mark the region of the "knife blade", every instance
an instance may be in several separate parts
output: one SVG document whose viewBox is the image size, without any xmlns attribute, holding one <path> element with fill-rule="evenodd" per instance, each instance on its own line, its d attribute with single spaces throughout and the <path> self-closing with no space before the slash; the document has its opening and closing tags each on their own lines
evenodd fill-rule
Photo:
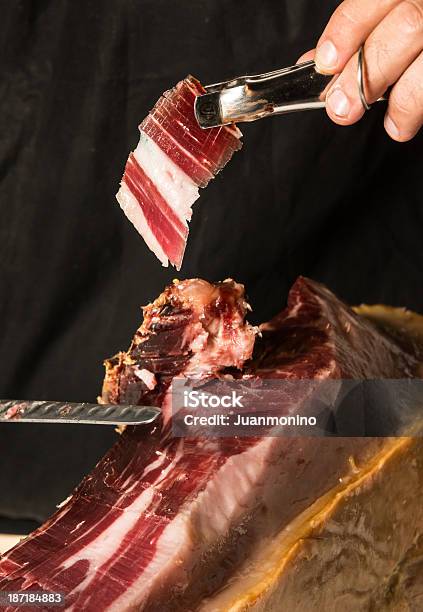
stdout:
<svg viewBox="0 0 423 612">
<path fill-rule="evenodd" d="M 45 401 L 7 400 L 0 400 L 0 423 L 59 423 L 109 425 L 134 425 L 147 424 L 153 422 L 161 412 L 159 408 L 149 406 L 100 404 Z"/>
</svg>

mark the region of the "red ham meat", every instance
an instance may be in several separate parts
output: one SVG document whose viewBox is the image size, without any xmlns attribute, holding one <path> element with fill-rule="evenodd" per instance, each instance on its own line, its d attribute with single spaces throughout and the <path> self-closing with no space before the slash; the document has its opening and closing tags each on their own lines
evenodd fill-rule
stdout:
<svg viewBox="0 0 423 612">
<path fill-rule="evenodd" d="M 173 438 L 169 415 L 169 385 L 176 376 L 185 376 L 198 381 L 224 375 L 287 379 L 388 378 L 413 377 L 417 364 L 416 356 L 370 322 L 354 313 L 323 286 L 300 277 L 290 291 L 287 309 L 261 329 L 262 336 L 244 320 L 248 308 L 241 285 L 229 280 L 213 285 L 197 279 L 174 283 L 154 302 L 144 309 L 144 321 L 135 335 L 129 350 L 108 360 L 101 402 L 162 404 L 162 421 L 148 427 L 127 428 L 116 444 L 50 520 L 4 556 L 0 563 L 0 590 L 39 590 L 60 591 L 66 594 L 66 609 L 88 612 L 144 610 L 154 612 L 199 610 L 205 600 L 221 589 L 261 542 L 271 539 L 349 473 L 384 449 L 384 439 L 265 438 Z"/>
<path fill-rule="evenodd" d="M 140 138 L 137 148 L 129 156 L 117 198 L 126 215 L 165 267 L 169 262 L 179 270 L 181 266 L 188 234 L 188 222 L 191 218 L 193 202 L 199 197 L 198 187 L 204 187 L 223 168 L 235 151 L 241 148 L 241 133 L 235 125 L 203 130 L 199 127 L 194 115 L 194 102 L 197 95 L 204 93 L 204 89 L 195 78 L 188 76 L 171 90 L 164 93 L 140 126 Z"/>
</svg>

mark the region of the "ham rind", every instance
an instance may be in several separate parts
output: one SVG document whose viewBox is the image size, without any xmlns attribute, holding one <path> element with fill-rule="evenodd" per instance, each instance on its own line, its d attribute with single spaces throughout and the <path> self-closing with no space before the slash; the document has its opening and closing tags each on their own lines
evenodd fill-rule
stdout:
<svg viewBox="0 0 423 612">
<path fill-rule="evenodd" d="M 422 541 L 423 527 L 423 488 L 420 484 L 423 470 L 423 439 L 419 437 L 402 437 L 388 440 L 380 452 L 340 479 L 340 483 L 320 498 L 271 539 L 263 539 L 222 589 L 202 603 L 198 610 L 202 612 L 307 612 L 311 610 L 330 612 L 385 611 L 419 611 L 423 609 L 422 579 L 423 575 Z"/>
<path fill-rule="evenodd" d="M 191 218 L 193 204 L 199 196 L 198 187 L 206 187 L 209 181 L 223 168 L 235 151 L 241 148 L 241 132 L 234 126 L 225 126 L 204 130 L 199 127 L 194 115 L 195 96 L 205 93 L 201 84 L 192 77 L 188 77 L 164 94 L 140 126 L 140 140 L 136 149 L 128 159 L 117 198 L 126 215 L 165 267 L 169 262 L 179 270 L 182 264 L 188 233 L 188 222 Z"/>
<path fill-rule="evenodd" d="M 229 280 L 215 286 L 199 279 L 174 283 L 154 302 L 144 309 L 144 322 L 135 335 L 129 350 L 107 361 L 101 402 L 162 404 L 162 422 L 147 427 L 127 428 L 118 442 L 49 521 L 3 557 L 0 563 L 0 590 L 48 590 L 66 593 L 66 610 L 96 611 L 192 611 L 221 589 L 257 549 L 259 543 L 272 540 L 284 527 L 337 485 L 383 452 L 388 442 L 383 439 L 255 438 L 172 438 L 168 389 L 175 377 L 187 377 L 198 382 L 226 375 L 282 379 L 396 378 L 413 376 L 418 362 L 414 354 L 338 301 L 327 289 L 306 279 L 299 279 L 290 292 L 287 309 L 261 328 L 261 337 L 244 319 L 248 309 L 241 286 Z"/>
</svg>

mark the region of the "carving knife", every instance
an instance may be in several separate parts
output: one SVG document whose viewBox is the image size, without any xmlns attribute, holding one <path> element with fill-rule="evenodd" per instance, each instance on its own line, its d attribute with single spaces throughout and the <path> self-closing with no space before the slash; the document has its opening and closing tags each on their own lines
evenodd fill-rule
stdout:
<svg viewBox="0 0 423 612">
<path fill-rule="evenodd" d="M 0 423 L 60 423 L 106 425 L 135 425 L 148 424 L 154 421 L 161 412 L 159 408 L 149 406 L 100 404 L 62 402 L 48 401 L 4 400 L 0 400 Z"/>
</svg>

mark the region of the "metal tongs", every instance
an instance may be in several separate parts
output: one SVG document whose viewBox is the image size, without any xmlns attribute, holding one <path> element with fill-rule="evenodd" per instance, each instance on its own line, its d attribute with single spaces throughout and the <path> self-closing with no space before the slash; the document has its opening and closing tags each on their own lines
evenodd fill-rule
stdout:
<svg viewBox="0 0 423 612">
<path fill-rule="evenodd" d="M 206 93 L 196 98 L 195 107 L 195 114 L 199 125 L 203 128 L 209 128 L 231 123 L 253 121 L 268 116 L 325 107 L 325 96 L 327 87 L 334 77 L 317 72 L 314 61 L 309 61 L 304 63 L 257 75 L 240 77 L 235 79 L 214 84 L 205 87 Z"/>
<path fill-rule="evenodd" d="M 330 84 L 337 76 L 318 73 L 314 60 L 303 63 L 266 73 L 250 76 L 245 76 L 214 84 L 205 87 L 206 93 L 196 98 L 194 108 L 197 121 L 201 128 L 211 128 L 235 122 L 249 122 L 269 116 L 320 108 L 324 108 L 326 95 Z M 365 110 L 369 110 L 370 106 L 367 102 L 364 90 L 364 83 L 363 48 L 361 47 L 358 54 L 357 79 L 358 89 L 361 101 Z"/>
</svg>

